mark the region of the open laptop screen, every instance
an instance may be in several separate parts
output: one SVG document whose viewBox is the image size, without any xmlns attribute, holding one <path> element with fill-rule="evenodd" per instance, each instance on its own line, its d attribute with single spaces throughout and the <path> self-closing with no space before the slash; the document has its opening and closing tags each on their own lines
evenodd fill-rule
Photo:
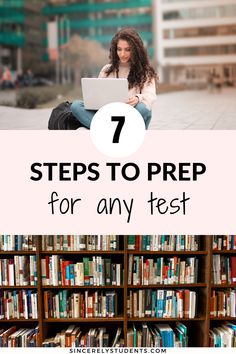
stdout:
<svg viewBox="0 0 236 354">
<path fill-rule="evenodd" d="M 128 89 L 128 83 L 127 79 L 123 78 L 82 78 L 81 81 L 83 97 L 84 104 L 86 109 L 97 110 L 106 104 L 114 102 L 124 102 L 124 103 L 128 100 L 129 96 Z"/>
</svg>

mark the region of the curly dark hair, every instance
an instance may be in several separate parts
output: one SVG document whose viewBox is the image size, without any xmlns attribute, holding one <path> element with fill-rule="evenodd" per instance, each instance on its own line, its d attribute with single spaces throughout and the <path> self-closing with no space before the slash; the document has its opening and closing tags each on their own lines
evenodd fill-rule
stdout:
<svg viewBox="0 0 236 354">
<path fill-rule="evenodd" d="M 146 81 L 149 83 L 153 78 L 157 80 L 157 75 L 155 71 L 150 64 L 147 52 L 145 48 L 142 40 L 137 31 L 132 28 L 123 28 L 115 34 L 111 42 L 109 59 L 111 64 L 105 72 L 107 76 L 112 72 L 116 72 L 118 78 L 119 72 L 119 58 L 117 54 L 117 45 L 119 40 L 124 40 L 128 42 L 130 46 L 131 50 L 130 70 L 128 77 L 129 88 L 139 87 L 140 91 L 141 92 Z"/>
</svg>

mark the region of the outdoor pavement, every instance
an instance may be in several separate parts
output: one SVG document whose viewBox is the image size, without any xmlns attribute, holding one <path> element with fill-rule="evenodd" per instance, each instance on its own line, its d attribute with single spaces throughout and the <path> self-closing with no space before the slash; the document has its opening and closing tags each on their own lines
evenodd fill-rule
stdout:
<svg viewBox="0 0 236 354">
<path fill-rule="evenodd" d="M 210 93 L 205 90 L 197 91 L 183 91 L 158 95 L 157 100 L 153 108 L 153 117 L 149 129 L 167 130 L 184 129 L 198 130 L 207 129 L 236 129 L 236 88 L 224 88 L 221 93 Z M 51 109 L 33 109 L 35 110 L 22 109 L 0 106 L 0 129 L 47 129 L 48 119 L 50 115 Z"/>
<path fill-rule="evenodd" d="M 47 129 L 48 119 L 50 115 L 52 109 L 25 109 L 9 107 L 4 106 L 0 106 L 0 130 L 11 130 L 9 129 L 17 130 L 28 130 L 26 129 L 33 130 L 40 130 Z"/>
</svg>

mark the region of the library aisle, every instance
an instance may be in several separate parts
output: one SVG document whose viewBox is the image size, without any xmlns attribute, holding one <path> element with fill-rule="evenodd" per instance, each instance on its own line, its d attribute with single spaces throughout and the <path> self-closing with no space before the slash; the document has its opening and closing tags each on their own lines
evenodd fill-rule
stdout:
<svg viewBox="0 0 236 354">
<path fill-rule="evenodd" d="M 0 347 L 183 347 L 236 347 L 236 235 L 216 235 L 212 236 L 196 235 L 0 235 Z"/>
</svg>

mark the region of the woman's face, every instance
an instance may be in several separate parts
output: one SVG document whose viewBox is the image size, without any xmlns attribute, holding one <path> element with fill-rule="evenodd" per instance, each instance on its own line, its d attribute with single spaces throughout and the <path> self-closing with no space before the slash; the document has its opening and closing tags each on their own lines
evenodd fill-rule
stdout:
<svg viewBox="0 0 236 354">
<path fill-rule="evenodd" d="M 131 49 L 129 43 L 127 41 L 123 40 L 120 39 L 117 44 L 117 54 L 121 63 L 128 63 L 130 61 L 131 57 Z"/>
</svg>

